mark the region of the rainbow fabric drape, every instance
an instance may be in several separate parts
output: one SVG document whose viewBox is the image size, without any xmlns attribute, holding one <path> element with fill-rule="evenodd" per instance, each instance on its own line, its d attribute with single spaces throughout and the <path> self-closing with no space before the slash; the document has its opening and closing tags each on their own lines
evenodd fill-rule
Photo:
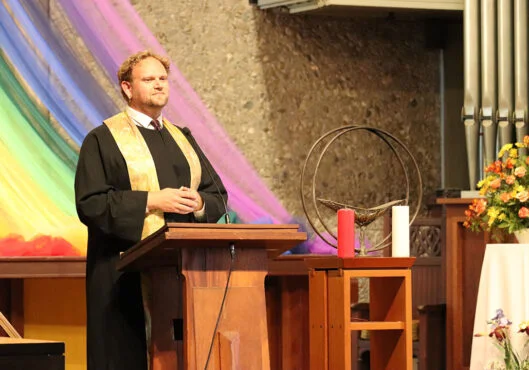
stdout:
<svg viewBox="0 0 529 370">
<path fill-rule="evenodd" d="M 37 1 L 1 0 L 0 6 L 0 255 L 83 255 L 86 251 L 86 230 L 77 218 L 74 201 L 73 182 L 79 147 L 87 133 L 105 119 L 123 108 L 115 76 L 118 67 L 127 56 L 140 50 L 149 49 L 166 56 L 163 49 L 127 0 L 62 0 L 44 7 Z M 267 218 L 274 222 L 288 222 L 291 217 L 264 184 L 176 67 L 171 65 L 171 98 L 164 113 L 171 120 L 189 127 L 218 171 L 229 192 L 229 206 L 245 221 Z"/>
</svg>

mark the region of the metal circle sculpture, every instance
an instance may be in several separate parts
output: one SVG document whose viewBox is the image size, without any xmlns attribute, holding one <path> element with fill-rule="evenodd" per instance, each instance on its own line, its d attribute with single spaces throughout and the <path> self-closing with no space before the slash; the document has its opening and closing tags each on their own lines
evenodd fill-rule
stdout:
<svg viewBox="0 0 529 370">
<path fill-rule="evenodd" d="M 321 239 L 331 246 L 337 248 L 336 244 L 326 239 L 318 229 L 315 224 L 314 220 L 310 217 L 303 194 L 305 174 L 309 160 L 318 145 L 324 140 L 332 135 L 334 135 L 323 149 L 318 158 L 311 182 L 312 198 L 312 202 L 318 219 L 328 233 L 337 241 L 337 237 L 329 228 L 324 221 L 318 209 L 317 202 L 336 212 L 340 209 L 345 208 L 349 208 L 355 210 L 355 222 L 360 228 L 360 249 L 355 250 L 361 255 L 367 255 L 365 244 L 365 228 L 375 220 L 382 215 L 391 207 L 397 205 L 409 205 L 410 184 L 410 180 L 403 160 L 399 154 L 394 144 L 404 150 L 411 160 L 417 174 L 418 180 L 418 199 L 416 208 L 410 221 L 410 226 L 419 212 L 423 193 L 422 186 L 422 180 L 418 165 L 415 159 L 407 147 L 398 139 L 386 131 L 366 126 L 358 126 L 350 125 L 334 129 L 324 134 L 314 143 L 309 152 L 302 169 L 300 185 L 300 193 L 304 212 L 311 226 Z M 316 178 L 322 159 L 329 148 L 335 141 L 343 135 L 353 131 L 366 131 L 376 136 L 386 144 L 397 159 L 404 174 L 406 183 L 406 194 L 405 199 L 390 201 L 381 205 L 369 208 L 365 208 L 337 202 L 330 200 L 316 197 Z M 383 240 L 373 246 L 370 250 L 370 252 L 376 251 L 385 248 L 390 244 L 387 242 L 391 236 L 390 232 Z"/>
</svg>

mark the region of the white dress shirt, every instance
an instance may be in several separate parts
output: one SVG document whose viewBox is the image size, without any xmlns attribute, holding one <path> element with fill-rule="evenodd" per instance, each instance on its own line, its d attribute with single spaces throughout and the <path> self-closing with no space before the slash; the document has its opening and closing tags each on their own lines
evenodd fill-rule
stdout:
<svg viewBox="0 0 529 370">
<path fill-rule="evenodd" d="M 129 106 L 126 107 L 126 112 L 136 125 L 139 126 L 149 129 L 154 130 L 155 128 L 151 125 L 151 121 L 154 120 L 149 116 L 132 108 Z M 157 119 L 156 119 L 160 125 L 161 128 L 163 128 L 163 118 L 161 113 Z"/>
</svg>

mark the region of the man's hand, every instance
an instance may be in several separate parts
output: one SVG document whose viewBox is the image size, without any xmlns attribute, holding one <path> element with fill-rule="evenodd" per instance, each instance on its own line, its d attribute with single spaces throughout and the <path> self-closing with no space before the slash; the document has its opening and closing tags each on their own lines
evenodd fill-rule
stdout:
<svg viewBox="0 0 529 370">
<path fill-rule="evenodd" d="M 202 209 L 204 205 L 203 200 L 199 193 L 196 190 L 185 187 L 180 187 L 181 190 L 189 192 L 194 198 L 197 202 L 197 207 L 192 211 L 198 211 Z"/>
<path fill-rule="evenodd" d="M 155 209 L 170 213 L 187 214 L 202 209 L 203 205 L 203 201 L 199 193 L 195 190 L 184 187 L 178 189 L 170 188 L 166 188 L 162 190 L 148 193 L 147 204 L 148 210 L 153 210 Z"/>
</svg>

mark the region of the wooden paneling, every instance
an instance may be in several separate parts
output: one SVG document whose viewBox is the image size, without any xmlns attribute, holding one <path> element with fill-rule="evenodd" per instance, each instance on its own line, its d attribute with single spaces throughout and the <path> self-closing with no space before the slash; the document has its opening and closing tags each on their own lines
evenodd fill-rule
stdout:
<svg viewBox="0 0 529 370">
<path fill-rule="evenodd" d="M 20 279 L 0 279 L 0 310 L 11 324 L 22 337 L 24 332 L 23 294 L 23 281 Z M 0 327 L 0 335 L 7 335 L 6 334 Z"/>
<path fill-rule="evenodd" d="M 460 239 L 460 272 L 461 272 L 458 290 L 461 295 L 461 301 L 460 312 L 458 316 L 460 318 L 462 334 L 462 364 L 465 369 L 470 366 L 471 352 L 476 304 L 481 271 L 487 242 L 482 233 L 482 235 L 471 232 L 463 227 L 462 223 L 457 223 L 457 233 Z"/>
<path fill-rule="evenodd" d="M 418 313 L 417 308 L 422 305 L 444 303 L 445 301 L 445 284 L 442 272 L 441 257 L 426 257 L 424 258 L 417 258 L 416 263 L 412 268 L 412 276 L 413 286 L 412 290 L 413 312 L 413 318 L 418 319 Z"/>
<path fill-rule="evenodd" d="M 64 342 L 66 347 L 66 361 L 68 370 L 86 370 L 86 313 L 85 284 L 84 279 L 74 278 L 52 278 L 48 279 L 24 279 L 24 337 L 26 338 Z"/>
<path fill-rule="evenodd" d="M 439 199 L 439 203 L 445 204 L 446 234 L 446 256 L 445 260 L 446 272 L 446 288 L 447 322 L 447 368 L 455 370 L 468 369 L 469 365 L 468 353 L 470 349 L 463 345 L 469 341 L 463 338 L 470 333 L 463 332 L 464 320 L 471 318 L 471 323 L 475 322 L 473 312 L 475 306 L 468 308 L 468 302 L 464 298 L 464 294 L 476 294 L 479 280 L 475 282 L 475 288 L 468 287 L 463 294 L 464 269 L 463 264 L 463 249 L 468 244 L 481 244 L 484 251 L 485 243 L 483 234 L 472 234 L 461 227 L 465 219 L 464 211 L 470 203 L 471 199 Z M 478 261 L 479 267 L 483 261 Z"/>
<path fill-rule="evenodd" d="M 50 278 L 59 277 L 63 278 L 70 277 L 85 277 L 86 261 L 85 257 L 2 257 L 0 260 L 0 279 L 31 278 Z"/>
<path fill-rule="evenodd" d="M 305 267 L 305 274 L 296 276 L 268 276 L 265 283 L 268 333 L 270 350 L 271 370 L 292 369 L 309 369 L 309 336 L 308 317 L 309 313 L 308 306 L 308 277 Z"/>
<path fill-rule="evenodd" d="M 308 284 L 306 276 L 290 276 L 281 278 L 281 296 L 282 330 L 281 347 L 284 354 L 289 354 L 283 357 L 283 369 L 309 369 L 308 356 L 303 356 L 309 351 L 309 344 L 308 335 L 303 335 L 309 332 L 309 324 L 307 318 L 307 294 Z"/>
</svg>

